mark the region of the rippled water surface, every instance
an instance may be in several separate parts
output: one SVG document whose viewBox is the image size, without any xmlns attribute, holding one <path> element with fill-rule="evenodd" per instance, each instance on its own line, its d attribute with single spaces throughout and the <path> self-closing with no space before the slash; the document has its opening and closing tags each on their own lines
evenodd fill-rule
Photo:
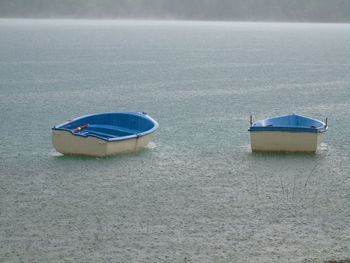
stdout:
<svg viewBox="0 0 350 263">
<path fill-rule="evenodd" d="M 0 262 L 322 262 L 328 259 L 350 258 L 350 125 L 350 24 L 285 24 L 103 21 L 29 20 L 0 20 Z M 106 111 L 145 111 L 160 123 L 160 128 L 148 148 L 137 153 L 104 158 L 65 157 L 55 152 L 51 144 L 51 127 L 68 119 L 86 114 Z M 319 152 L 315 155 L 293 154 L 254 154 L 250 152 L 248 128 L 250 113 L 257 119 L 294 112 L 329 121 L 329 129 Z"/>
</svg>

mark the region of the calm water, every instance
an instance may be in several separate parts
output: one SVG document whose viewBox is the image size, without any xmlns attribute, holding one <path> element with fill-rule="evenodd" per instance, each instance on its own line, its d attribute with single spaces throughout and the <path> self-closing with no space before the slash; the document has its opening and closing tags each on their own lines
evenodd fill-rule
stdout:
<svg viewBox="0 0 350 263">
<path fill-rule="evenodd" d="M 0 262 L 321 262 L 327 259 L 350 258 L 350 125 L 350 25 L 302 24 L 212 23 L 78 21 L 0 20 Z M 141 152 L 102 159 L 60 156 L 51 146 L 50 127 L 76 116 L 103 111 L 145 111 L 159 122 L 160 128 L 149 147 Z M 249 149 L 249 135 L 247 131 L 250 113 L 257 119 L 294 112 L 322 119 L 328 117 L 330 129 L 317 155 L 290 154 L 252 154 Z"/>
</svg>

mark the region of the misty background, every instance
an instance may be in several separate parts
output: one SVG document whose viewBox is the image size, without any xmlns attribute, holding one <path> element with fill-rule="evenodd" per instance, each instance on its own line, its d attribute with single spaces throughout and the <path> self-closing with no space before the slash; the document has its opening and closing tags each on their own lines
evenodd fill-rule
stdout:
<svg viewBox="0 0 350 263">
<path fill-rule="evenodd" d="M 0 0 L 0 17 L 5 18 L 85 18 L 130 19 L 167 19 L 190 20 L 222 20 L 245 21 L 288 21 L 311 22 L 350 22 L 350 0 L 175 0 L 67 0 Z"/>
</svg>

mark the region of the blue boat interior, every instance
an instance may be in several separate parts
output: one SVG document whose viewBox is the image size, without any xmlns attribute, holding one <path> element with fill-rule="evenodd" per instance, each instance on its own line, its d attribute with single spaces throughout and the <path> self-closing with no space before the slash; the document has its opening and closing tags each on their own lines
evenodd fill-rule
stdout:
<svg viewBox="0 0 350 263">
<path fill-rule="evenodd" d="M 72 134 L 85 137 L 90 136 L 97 137 L 107 141 L 117 139 L 130 138 L 144 135 L 151 132 L 157 128 L 158 124 L 152 119 L 144 113 L 138 112 L 132 112 L 128 113 L 104 113 L 86 116 L 81 117 L 60 125 L 54 127 L 53 129 L 70 131 Z"/>
<path fill-rule="evenodd" d="M 303 116 L 294 114 L 288 115 L 272 118 L 270 118 L 254 122 L 248 131 L 289 131 L 294 132 L 292 131 L 298 132 L 302 131 L 303 132 L 323 132 L 327 130 L 327 125 L 321 121 Z"/>
</svg>

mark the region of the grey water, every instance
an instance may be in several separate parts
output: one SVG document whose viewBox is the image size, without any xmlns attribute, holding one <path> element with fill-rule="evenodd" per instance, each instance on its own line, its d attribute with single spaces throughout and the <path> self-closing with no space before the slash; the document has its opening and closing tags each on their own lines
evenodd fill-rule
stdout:
<svg viewBox="0 0 350 263">
<path fill-rule="evenodd" d="M 350 24 L 319 24 L 131 21 L 47 20 L 9 20 L 0 21 L 0 262 L 321 262 L 332 259 L 350 258 L 350 125 Z M 143 151 L 107 158 L 67 157 L 55 152 L 51 144 L 51 127 L 72 118 L 87 114 L 108 111 L 145 111 L 160 123 L 160 127 L 149 146 Z M 317 154 L 257 154 L 250 151 L 248 130 L 250 113 L 256 119 L 291 113 L 297 113 L 323 120 L 328 117 L 329 129 Z"/>
</svg>

